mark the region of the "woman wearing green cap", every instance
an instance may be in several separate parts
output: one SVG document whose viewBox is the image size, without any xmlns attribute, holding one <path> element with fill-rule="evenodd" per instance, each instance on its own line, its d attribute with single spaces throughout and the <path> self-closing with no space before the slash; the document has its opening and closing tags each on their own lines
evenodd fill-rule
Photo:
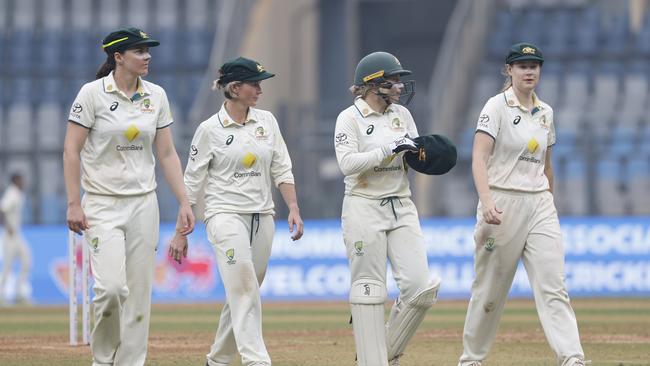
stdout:
<svg viewBox="0 0 650 366">
<path fill-rule="evenodd" d="M 91 338 L 93 365 L 143 365 L 145 361 L 149 328 L 151 295 L 156 251 L 159 235 L 159 212 L 156 195 L 154 146 L 161 167 L 180 205 L 178 217 L 177 232 L 185 236 L 194 229 L 194 217 L 184 190 L 181 165 L 174 146 L 170 126 L 173 121 L 165 91 L 159 86 L 141 79 L 147 74 L 151 56 L 148 48 L 158 46 L 159 42 L 151 39 L 143 31 L 136 28 L 123 28 L 111 33 L 104 38 L 102 47 L 107 55 L 107 60 L 98 71 L 96 80 L 85 84 L 79 92 L 70 111 L 64 147 L 64 172 L 68 201 L 67 220 L 69 229 L 83 235 L 90 248 L 95 296 L 93 300 L 95 320 Z M 85 193 L 80 201 L 80 180 Z"/>
<path fill-rule="evenodd" d="M 194 135 L 185 174 L 185 186 L 192 206 L 200 199 L 201 188 L 205 185 L 205 219 L 208 238 L 214 249 L 226 296 L 214 342 L 207 356 L 207 366 L 229 365 L 239 352 L 243 365 L 272 365 L 262 337 L 260 286 L 264 278 L 269 260 L 274 232 L 272 186 L 277 186 L 289 210 L 288 225 L 292 240 L 297 240 L 303 235 L 303 224 L 298 207 L 290 158 L 276 119 L 271 112 L 255 108 L 262 91 L 260 82 L 274 76 L 256 61 L 241 57 L 221 65 L 220 78 L 214 82 L 214 89 L 223 89 L 226 100 L 217 114 L 200 124 Z M 172 241 L 172 254 L 187 252 L 187 239 L 178 233 Z"/>
<path fill-rule="evenodd" d="M 460 366 L 480 366 L 490 350 L 518 263 L 522 259 L 528 275 L 540 320 L 549 344 L 555 353 L 557 364 L 563 366 L 585 365 L 584 355 L 580 342 L 577 323 L 564 282 L 564 250 L 558 217 L 552 196 L 553 174 L 551 162 L 551 148 L 555 143 L 555 129 L 552 108 L 538 98 L 534 91 L 539 81 L 544 58 L 537 46 L 526 43 L 512 45 L 505 61 L 506 82 L 502 92 L 488 100 L 479 117 L 473 146 L 472 171 L 479 199 L 475 232 L 475 276 L 463 333 L 464 350 L 459 362 Z"/>
<path fill-rule="evenodd" d="M 339 114 L 336 123 L 334 141 L 338 164 L 345 177 L 345 193 L 341 215 L 343 234 L 351 275 L 350 303 L 358 366 L 397 365 L 408 343 L 417 330 L 427 311 L 435 302 L 441 281 L 439 277 L 430 275 L 426 250 L 416 207 L 412 201 L 406 166 L 402 158 L 405 151 L 418 151 L 413 139 L 419 135 L 409 109 L 397 103 L 404 97 L 407 104 L 413 94 L 413 81 L 400 81 L 401 76 L 411 75 L 410 71 L 404 69 L 396 57 L 386 52 L 374 52 L 361 59 L 356 67 L 354 84 L 350 89 L 356 97 L 353 104 Z M 386 279 L 386 259 L 390 261 L 393 274 L 400 292 L 391 310 L 388 322 L 384 325 L 384 304 L 387 298 Z"/>
</svg>

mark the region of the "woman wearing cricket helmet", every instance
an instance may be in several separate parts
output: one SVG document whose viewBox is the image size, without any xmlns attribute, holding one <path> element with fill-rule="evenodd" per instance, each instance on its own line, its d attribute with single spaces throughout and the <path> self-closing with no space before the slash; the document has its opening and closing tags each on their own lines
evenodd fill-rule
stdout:
<svg viewBox="0 0 650 366">
<path fill-rule="evenodd" d="M 491 348 L 502 312 L 519 260 L 523 260 L 533 292 L 539 317 L 548 341 L 556 356 L 557 364 L 564 366 L 585 365 L 584 355 L 580 342 L 577 323 L 564 282 L 564 250 L 557 212 L 553 200 L 553 172 L 551 164 L 551 147 L 556 143 L 553 111 L 550 106 L 538 99 L 534 91 L 539 81 L 544 58 L 537 46 L 520 42 L 511 47 L 505 61 L 506 83 L 502 92 L 488 100 L 479 117 L 473 147 L 472 170 L 479 199 L 475 232 L 475 277 L 465 323 L 463 337 L 464 350 L 459 362 L 460 366 L 480 366 Z"/>
<path fill-rule="evenodd" d="M 195 133 L 185 174 L 185 184 L 191 204 L 195 204 L 205 182 L 205 216 L 207 233 L 216 255 L 219 270 L 226 294 L 226 302 L 222 311 L 214 342 L 207 356 L 207 366 L 229 365 L 239 352 L 243 365 L 272 365 L 262 335 L 260 287 L 268 265 L 274 233 L 272 185 L 277 187 L 289 209 L 288 224 L 293 240 L 298 240 L 303 235 L 303 223 L 299 213 L 290 158 L 276 119 L 270 112 L 254 108 L 262 91 L 260 82 L 274 76 L 257 62 L 243 57 L 224 63 L 220 70 L 220 77 L 215 82 L 215 88 L 223 89 L 226 100 L 217 114 L 200 124 Z M 187 249 L 187 242 L 184 236 L 176 235 L 172 243 L 171 254 L 179 261 Z"/>
<path fill-rule="evenodd" d="M 159 210 L 155 191 L 156 187 L 154 147 L 166 178 L 180 204 L 177 229 L 180 235 L 188 235 L 194 228 L 194 218 L 183 185 L 181 165 L 174 146 L 170 127 L 173 121 L 165 91 L 159 86 L 141 79 L 147 74 L 151 56 L 148 49 L 160 44 L 138 28 L 122 28 L 105 36 L 102 46 L 107 55 L 107 60 L 98 71 L 95 80 L 84 85 L 79 92 L 70 111 L 64 146 L 64 172 L 68 201 L 67 221 L 70 230 L 83 234 L 90 248 L 95 296 L 93 300 L 95 323 L 91 338 L 93 365 L 144 365 L 146 356 L 149 327 L 151 295 L 159 228 Z M 80 181 L 85 193 L 80 202 Z"/>
<path fill-rule="evenodd" d="M 356 97 L 353 104 L 338 115 L 335 132 L 335 148 L 339 166 L 345 177 L 345 192 L 342 211 L 342 227 L 351 273 L 350 300 L 358 366 L 398 365 L 407 344 L 423 319 L 428 308 L 435 303 L 441 280 L 435 276 L 431 281 L 428 266 L 427 257 L 417 211 L 412 201 L 402 152 L 418 150 L 412 139 L 418 135 L 415 123 L 408 109 L 396 103 L 402 98 L 410 99 L 413 94 L 413 81 L 400 81 L 400 77 L 412 74 L 403 68 L 395 56 L 385 52 L 374 52 L 364 57 L 357 65 L 354 84 L 350 89 Z M 388 257 L 400 293 L 392 307 L 388 322 L 384 325 L 384 303 L 387 297 L 386 280 L 386 261 Z"/>
</svg>

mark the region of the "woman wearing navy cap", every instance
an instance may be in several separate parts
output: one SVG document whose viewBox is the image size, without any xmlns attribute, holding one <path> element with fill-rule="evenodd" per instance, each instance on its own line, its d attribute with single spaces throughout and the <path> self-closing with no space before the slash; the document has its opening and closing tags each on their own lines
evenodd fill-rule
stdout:
<svg viewBox="0 0 650 366">
<path fill-rule="evenodd" d="M 580 342 L 577 323 L 564 282 L 564 250 L 558 217 L 552 196 L 553 174 L 551 163 L 551 147 L 556 143 L 553 111 L 549 105 L 539 100 L 534 90 L 539 81 L 544 58 L 536 45 L 520 43 L 511 47 L 505 63 L 506 83 L 502 92 L 488 100 L 479 117 L 473 147 L 472 170 L 479 199 L 475 232 L 475 276 L 463 333 L 464 350 L 458 366 L 480 366 L 490 350 L 518 263 L 522 259 L 531 284 L 539 317 L 549 344 L 555 353 L 557 364 L 563 366 L 585 365 L 584 355 Z"/>
<path fill-rule="evenodd" d="M 303 223 L 299 213 L 290 158 L 276 119 L 271 112 L 254 108 L 262 91 L 260 82 L 274 76 L 256 61 L 240 57 L 224 64 L 220 69 L 220 78 L 215 81 L 214 89 L 223 89 L 226 100 L 217 114 L 200 124 L 194 135 L 185 174 L 185 186 L 192 206 L 200 199 L 201 188 L 205 185 L 205 218 L 207 234 L 215 252 L 218 266 L 226 294 L 226 302 L 222 311 L 214 342 L 207 356 L 207 366 L 229 365 L 239 352 L 243 365 L 272 365 L 262 337 L 260 286 L 266 273 L 274 232 L 272 186 L 277 186 L 289 210 L 288 225 L 293 240 L 297 240 L 303 235 Z M 172 241 L 171 254 L 180 262 L 187 251 L 187 239 L 178 233 Z"/>
<path fill-rule="evenodd" d="M 159 46 L 159 42 L 151 39 L 141 30 L 134 28 L 124 28 L 111 33 L 104 38 L 102 47 L 107 54 L 107 60 L 97 72 L 97 79 L 84 85 L 79 92 L 70 111 L 64 147 L 64 173 L 68 199 L 67 222 L 70 230 L 82 234 L 90 248 L 92 269 L 94 280 L 94 326 L 91 337 L 93 365 L 144 365 L 146 356 L 149 328 L 151 296 L 156 250 L 159 234 L 159 212 L 156 195 L 154 147 L 165 176 L 180 205 L 178 217 L 177 232 L 182 235 L 188 235 L 194 228 L 194 217 L 184 190 L 181 165 L 174 146 L 170 126 L 173 121 L 165 91 L 159 86 L 141 79 L 147 74 L 151 58 L 149 47 Z M 80 201 L 80 180 L 85 193 Z"/>
</svg>

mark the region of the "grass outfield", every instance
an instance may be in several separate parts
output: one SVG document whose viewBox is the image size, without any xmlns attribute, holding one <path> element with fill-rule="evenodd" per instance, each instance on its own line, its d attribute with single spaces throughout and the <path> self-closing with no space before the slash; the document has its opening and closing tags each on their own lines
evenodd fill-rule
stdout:
<svg viewBox="0 0 650 366">
<path fill-rule="evenodd" d="M 348 305 L 344 303 L 273 303 L 264 305 L 264 333 L 267 346 L 275 366 L 297 366 L 354 365 L 354 342 L 349 319 Z M 650 299 L 577 299 L 572 302 L 578 318 L 583 346 L 593 365 L 650 365 Z M 66 307 L 0 308 L 0 365 L 8 366 L 55 365 L 90 365 L 90 352 L 87 346 L 72 347 L 68 345 L 68 320 Z M 220 305 L 157 305 L 153 308 L 147 365 L 205 365 L 205 356 L 214 337 Z M 554 357 L 544 337 L 532 301 L 516 300 L 507 304 L 494 347 L 484 365 L 555 365 Z M 408 348 L 402 362 L 402 366 L 437 365 L 455 365 L 462 349 L 461 338 L 467 302 L 443 301 L 434 306 Z"/>
</svg>

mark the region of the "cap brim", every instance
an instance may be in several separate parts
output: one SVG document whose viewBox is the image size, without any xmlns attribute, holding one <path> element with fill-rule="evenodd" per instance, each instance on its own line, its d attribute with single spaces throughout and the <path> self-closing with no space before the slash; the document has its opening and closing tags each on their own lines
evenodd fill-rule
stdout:
<svg viewBox="0 0 650 366">
<path fill-rule="evenodd" d="M 261 81 L 275 76 L 275 74 L 264 71 L 264 72 L 261 73 L 251 77 L 244 80 L 242 81 Z"/>
<path fill-rule="evenodd" d="M 144 40 L 138 41 L 128 46 L 128 49 L 130 49 L 144 46 L 151 47 L 155 47 L 160 45 L 160 42 L 152 39 L 146 39 Z"/>
<path fill-rule="evenodd" d="M 393 76 L 395 75 L 404 76 L 412 74 L 413 73 L 409 70 L 401 69 L 393 71 L 392 71 L 389 73 L 384 74 L 387 76 Z"/>
<path fill-rule="evenodd" d="M 544 59 L 538 56 L 530 55 L 528 56 L 523 56 L 517 57 L 513 59 L 508 62 L 509 64 L 514 62 L 525 61 L 537 61 L 541 63 L 545 62 L 544 61 Z"/>
</svg>

